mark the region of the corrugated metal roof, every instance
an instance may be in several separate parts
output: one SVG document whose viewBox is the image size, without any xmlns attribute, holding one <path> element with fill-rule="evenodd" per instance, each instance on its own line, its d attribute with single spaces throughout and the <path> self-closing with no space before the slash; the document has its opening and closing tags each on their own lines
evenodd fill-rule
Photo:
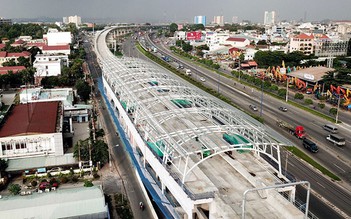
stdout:
<svg viewBox="0 0 351 219">
<path fill-rule="evenodd" d="M 39 194 L 40 193 L 33 193 L 32 195 L 20 196 L 7 196 L 0 199 L 0 218 L 74 218 L 85 215 L 89 215 L 93 218 L 107 218 L 107 208 L 102 190 L 99 186 L 94 186 L 92 187 L 86 187 L 63 189 L 58 188 L 56 191 L 47 192 Z"/>
<path fill-rule="evenodd" d="M 32 133 L 38 134 L 39 133 L 55 133 L 56 124 L 59 102 L 37 102 L 39 103 L 25 104 L 15 106 L 8 118 L 3 126 L 0 131 L 0 137 L 5 137 L 19 135 L 24 135 Z"/>
</svg>

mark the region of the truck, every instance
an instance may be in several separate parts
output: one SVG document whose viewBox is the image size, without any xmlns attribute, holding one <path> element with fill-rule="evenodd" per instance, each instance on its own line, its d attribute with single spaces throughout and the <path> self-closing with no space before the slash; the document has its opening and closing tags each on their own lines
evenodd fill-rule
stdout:
<svg viewBox="0 0 351 219">
<path fill-rule="evenodd" d="M 286 130 L 291 134 L 296 136 L 296 137 L 300 139 L 304 139 L 306 137 L 306 133 L 304 127 L 299 125 L 295 127 L 290 124 L 286 122 L 281 120 L 277 120 L 277 124 L 280 128 L 281 127 Z"/>
</svg>

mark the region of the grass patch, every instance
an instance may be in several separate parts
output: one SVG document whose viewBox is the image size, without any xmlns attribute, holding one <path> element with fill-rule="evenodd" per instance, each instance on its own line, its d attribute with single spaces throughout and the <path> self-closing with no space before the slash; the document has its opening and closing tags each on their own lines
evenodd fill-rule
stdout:
<svg viewBox="0 0 351 219">
<path fill-rule="evenodd" d="M 326 175 L 332 179 L 337 181 L 341 181 L 341 179 L 337 176 L 321 165 L 306 154 L 296 147 L 286 147 L 284 148 L 291 152 L 298 157 L 302 159 L 307 162 L 320 171 L 325 175 Z"/>
</svg>

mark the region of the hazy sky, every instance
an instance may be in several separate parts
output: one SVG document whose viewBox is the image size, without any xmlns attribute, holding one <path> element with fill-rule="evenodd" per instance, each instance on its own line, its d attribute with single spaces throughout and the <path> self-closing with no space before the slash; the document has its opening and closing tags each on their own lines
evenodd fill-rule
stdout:
<svg viewBox="0 0 351 219">
<path fill-rule="evenodd" d="M 90 22 L 86 18 L 112 18 L 116 22 L 149 22 L 153 23 L 158 22 L 193 22 L 194 15 L 203 15 L 207 16 L 207 23 L 211 22 L 214 15 L 223 15 L 225 21 L 231 22 L 232 16 L 237 16 L 239 21 L 244 20 L 249 20 L 262 23 L 264 11 L 276 11 L 278 20 L 299 20 L 304 18 L 306 13 L 306 21 L 316 21 L 325 19 L 340 20 L 351 19 L 351 0 L 246 0 L 248 1 L 240 0 L 0 0 L 0 17 L 11 18 L 33 18 L 42 17 L 59 18 L 72 15 L 77 15 L 82 17 L 82 22 Z"/>
</svg>

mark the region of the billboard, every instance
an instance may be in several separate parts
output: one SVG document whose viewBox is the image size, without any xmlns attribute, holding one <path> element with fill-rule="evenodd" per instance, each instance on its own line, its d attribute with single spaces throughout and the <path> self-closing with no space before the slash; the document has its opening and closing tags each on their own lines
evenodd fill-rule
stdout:
<svg viewBox="0 0 351 219">
<path fill-rule="evenodd" d="M 202 33 L 200 32 L 202 31 L 195 32 L 197 31 L 192 31 L 194 32 L 187 32 L 186 35 L 186 40 L 201 40 Z"/>
</svg>

